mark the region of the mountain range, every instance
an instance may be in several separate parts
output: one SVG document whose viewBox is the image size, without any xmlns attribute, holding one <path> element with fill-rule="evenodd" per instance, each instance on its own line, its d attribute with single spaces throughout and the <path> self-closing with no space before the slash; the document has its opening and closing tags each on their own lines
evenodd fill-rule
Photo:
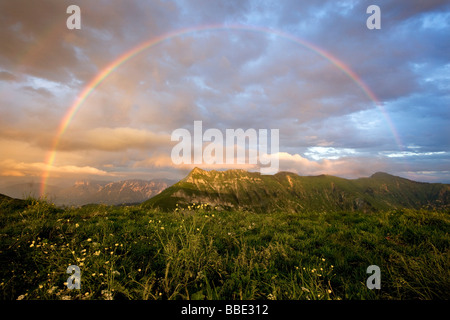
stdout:
<svg viewBox="0 0 450 320">
<path fill-rule="evenodd" d="M 300 176 L 294 173 L 286 172 L 280 172 L 274 175 L 262 175 L 257 172 L 248 172 L 243 170 L 207 171 L 195 167 L 186 177 L 145 202 L 142 206 L 171 210 L 201 203 L 223 209 L 248 210 L 264 212 L 278 210 L 294 212 L 311 211 L 358 211 L 371 212 L 381 210 L 400 208 L 448 208 L 450 201 L 450 185 L 437 183 L 422 183 L 380 172 L 366 178 L 346 179 L 328 175 L 310 176 Z"/>
<path fill-rule="evenodd" d="M 117 205 L 142 203 L 171 185 L 176 181 L 166 179 L 157 179 L 148 181 L 142 180 L 127 180 L 115 182 L 82 180 L 75 182 L 71 187 L 65 187 L 47 186 L 46 189 L 48 199 L 58 205 L 78 206 L 95 203 L 98 204 Z M 21 199 L 25 198 L 29 196 L 38 197 L 40 185 L 36 183 L 23 183 L 4 187 L 0 192 L 10 197 Z"/>
<path fill-rule="evenodd" d="M 450 185 L 438 183 L 422 183 L 380 172 L 366 178 L 348 179 L 328 175 L 310 176 L 302 176 L 289 172 L 280 172 L 274 175 L 263 175 L 259 173 L 236 169 L 224 171 L 206 171 L 195 167 L 185 178 L 177 182 L 165 179 L 151 180 L 127 180 L 114 182 L 81 180 L 69 187 L 62 188 L 47 186 L 48 199 L 58 205 L 77 206 L 92 204 L 120 205 L 125 204 L 142 204 L 143 207 L 170 210 L 186 208 L 195 204 L 206 204 L 221 210 L 249 210 L 259 212 L 265 212 L 281 210 L 289 212 L 316 211 L 358 211 L 369 212 L 399 208 L 415 208 L 448 209 L 450 205 Z M 15 185 L 0 190 L 1 193 L 13 198 L 24 198 L 38 194 L 39 184 L 28 183 Z M 20 202 L 14 202 L 15 206 Z"/>
</svg>

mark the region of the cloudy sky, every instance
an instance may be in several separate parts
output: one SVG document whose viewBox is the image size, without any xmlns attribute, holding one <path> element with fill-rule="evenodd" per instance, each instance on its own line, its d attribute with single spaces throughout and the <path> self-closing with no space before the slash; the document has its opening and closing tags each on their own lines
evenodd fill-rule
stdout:
<svg viewBox="0 0 450 320">
<path fill-rule="evenodd" d="M 309 1 L 287 0 L 273 1 L 151 0 L 147 1 L 1 0 L 0 5 L 0 173 L 2 182 L 39 181 L 48 176 L 49 185 L 83 179 L 110 180 L 166 178 L 181 179 L 194 165 L 174 165 L 171 160 L 171 132 L 179 127 L 192 130 L 195 119 L 203 121 L 203 129 L 280 129 L 280 169 L 304 175 L 330 174 L 350 178 L 369 176 L 378 170 L 420 181 L 450 183 L 450 6 L 447 1 Z M 369 30 L 366 26 L 367 6 L 377 4 L 381 10 L 381 30 Z M 66 8 L 73 3 L 81 8 L 81 30 L 68 30 Z M 109 71 L 105 71 L 122 57 L 143 44 L 150 44 Z M 209 169 L 244 168 L 255 170 L 254 166 L 198 165 Z M 88 95 L 82 95 L 94 83 Z"/>
</svg>

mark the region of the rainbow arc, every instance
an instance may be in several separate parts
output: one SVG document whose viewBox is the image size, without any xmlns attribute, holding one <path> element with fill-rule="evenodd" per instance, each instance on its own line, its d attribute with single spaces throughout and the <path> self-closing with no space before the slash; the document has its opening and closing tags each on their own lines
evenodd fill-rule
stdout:
<svg viewBox="0 0 450 320">
<path fill-rule="evenodd" d="M 61 137 L 66 131 L 77 112 L 93 91 L 112 73 L 122 65 L 131 59 L 137 56 L 144 51 L 168 40 L 185 35 L 206 31 L 220 31 L 229 30 L 258 32 L 275 36 L 291 41 L 311 50 L 327 60 L 343 72 L 358 85 L 367 97 L 374 102 L 384 117 L 398 145 L 401 146 L 401 142 L 398 134 L 389 116 L 380 102 L 375 95 L 359 76 L 343 62 L 330 53 L 307 41 L 287 33 L 277 30 L 262 27 L 238 25 L 208 25 L 184 29 L 161 35 L 144 42 L 124 53 L 111 62 L 86 84 L 74 102 L 69 108 L 62 119 L 53 140 L 51 148 L 46 158 L 46 169 L 42 176 L 40 192 L 41 196 L 45 194 L 47 181 L 50 175 L 56 156 L 58 147 Z"/>
</svg>

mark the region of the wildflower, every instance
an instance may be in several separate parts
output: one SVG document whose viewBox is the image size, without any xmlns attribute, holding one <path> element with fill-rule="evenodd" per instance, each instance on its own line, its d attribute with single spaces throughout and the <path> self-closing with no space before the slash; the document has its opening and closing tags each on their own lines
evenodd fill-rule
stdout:
<svg viewBox="0 0 450 320">
<path fill-rule="evenodd" d="M 329 289 L 327 291 L 330 295 L 332 291 Z"/>
<path fill-rule="evenodd" d="M 79 226 L 79 224 L 77 222 L 75 226 L 77 229 Z"/>
<path fill-rule="evenodd" d="M 87 241 L 90 242 L 93 240 L 90 238 L 88 238 Z"/>
<path fill-rule="evenodd" d="M 96 276 L 96 273 L 92 273 L 92 276 Z"/>
<path fill-rule="evenodd" d="M 120 245 L 118 244 L 117 242 L 115 245 L 116 247 Z"/>
<path fill-rule="evenodd" d="M 48 294 L 52 294 L 53 293 L 55 289 L 58 289 L 56 288 L 58 287 L 54 286 L 46 292 L 50 293 Z M 67 286 L 67 282 L 66 283 L 65 281 L 64 286 Z"/>
<path fill-rule="evenodd" d="M 39 285 L 39 289 L 42 289 L 43 287 L 43 285 Z"/>
<path fill-rule="evenodd" d="M 95 257 L 96 256 L 100 255 L 100 250 L 96 251 L 94 253 Z"/>
<path fill-rule="evenodd" d="M 106 261 L 105 264 L 109 264 L 109 261 Z"/>
<path fill-rule="evenodd" d="M 141 272 L 141 269 L 138 269 L 138 272 Z"/>
<path fill-rule="evenodd" d="M 322 261 L 325 262 L 327 260 L 324 258 L 322 258 Z"/>
<path fill-rule="evenodd" d="M 106 300 L 111 300 L 113 299 L 112 294 L 113 293 L 106 291 L 108 290 L 102 290 L 102 295 L 104 295 Z"/>
<path fill-rule="evenodd" d="M 161 230 L 164 230 L 164 228 L 165 227 L 161 226 Z"/>
</svg>

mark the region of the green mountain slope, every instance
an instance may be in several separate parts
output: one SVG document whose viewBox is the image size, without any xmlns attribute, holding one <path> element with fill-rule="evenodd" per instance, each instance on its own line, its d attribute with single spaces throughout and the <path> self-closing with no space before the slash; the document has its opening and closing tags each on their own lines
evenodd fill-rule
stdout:
<svg viewBox="0 0 450 320">
<path fill-rule="evenodd" d="M 25 208 L 28 204 L 29 203 L 27 200 L 23 200 L 12 198 L 2 194 L 0 194 L 0 214 L 7 211 L 13 211 Z"/>
<path fill-rule="evenodd" d="M 292 212 L 311 211 L 361 211 L 368 212 L 396 208 L 420 208 L 424 207 L 439 208 L 445 208 L 449 206 L 450 194 L 450 186 L 445 184 L 421 183 L 383 173 L 377 173 L 368 178 L 363 178 L 351 180 L 328 175 L 312 176 L 301 176 L 288 172 L 281 172 L 274 175 L 262 175 L 256 172 L 248 172 L 243 170 L 207 171 L 195 167 L 185 178 L 144 203 L 143 206 L 172 210 L 177 206 L 185 207 L 194 203 L 201 203 L 224 209 L 231 209 L 250 210 L 263 212 L 280 210 Z"/>
</svg>

